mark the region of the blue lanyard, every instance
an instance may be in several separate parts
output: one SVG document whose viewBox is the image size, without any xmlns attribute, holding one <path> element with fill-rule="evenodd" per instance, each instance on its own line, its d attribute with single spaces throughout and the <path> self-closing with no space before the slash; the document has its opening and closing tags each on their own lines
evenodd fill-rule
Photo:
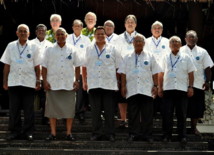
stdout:
<svg viewBox="0 0 214 155">
<path fill-rule="evenodd" d="M 158 42 L 157 44 L 156 44 L 154 39 L 152 37 L 152 40 L 156 47 L 157 48 L 160 43 L 162 39 L 162 36 L 161 38 Z"/>
<path fill-rule="evenodd" d="M 139 55 L 137 54 L 135 54 L 135 68 L 137 68 L 138 59 Z"/>
<path fill-rule="evenodd" d="M 128 44 L 129 42 L 129 44 L 133 43 L 133 41 L 134 37 L 131 37 L 131 40 L 129 40 L 127 35 L 125 31 L 124 34 L 124 36 Z M 135 31 L 135 36 L 137 34 Z"/>
<path fill-rule="evenodd" d="M 19 48 L 18 42 L 17 41 L 17 46 L 19 53 L 21 59 L 21 56 L 25 50 L 27 46 L 27 43 L 25 46 L 23 50 L 21 52 Z"/>
<path fill-rule="evenodd" d="M 110 37 L 106 37 L 106 39 L 108 40 L 108 44 L 110 42 L 113 37 L 113 33 Z"/>
<path fill-rule="evenodd" d="M 98 56 L 98 60 L 102 54 L 105 50 L 106 46 L 101 52 L 97 47 L 97 45 L 94 45 Z"/>
<path fill-rule="evenodd" d="M 172 71 L 174 67 L 177 63 L 180 57 L 181 56 L 179 56 L 173 65 L 172 60 L 171 53 L 170 55 L 170 60 L 172 69 Z"/>
<path fill-rule="evenodd" d="M 81 35 L 75 42 L 74 38 L 74 34 L 72 35 L 74 47 L 81 38 Z"/>
</svg>

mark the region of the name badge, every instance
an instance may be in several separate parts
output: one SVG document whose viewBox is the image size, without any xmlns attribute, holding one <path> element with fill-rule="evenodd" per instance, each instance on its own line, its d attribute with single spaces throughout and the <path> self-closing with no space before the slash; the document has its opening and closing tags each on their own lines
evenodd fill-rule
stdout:
<svg viewBox="0 0 214 155">
<path fill-rule="evenodd" d="M 127 48 L 127 50 L 133 50 L 134 49 L 132 45 L 128 45 Z"/>
<path fill-rule="evenodd" d="M 101 60 L 97 60 L 95 64 L 97 66 L 98 66 L 102 65 L 102 61 Z"/>
<path fill-rule="evenodd" d="M 174 72 L 170 72 L 168 76 L 171 78 L 175 78 L 176 77 L 176 73 Z"/>
<path fill-rule="evenodd" d="M 139 69 L 135 68 L 133 71 L 134 74 L 138 74 L 139 73 Z"/>
<path fill-rule="evenodd" d="M 18 59 L 15 61 L 19 64 L 23 64 L 24 62 L 24 60 L 22 59 Z"/>
</svg>

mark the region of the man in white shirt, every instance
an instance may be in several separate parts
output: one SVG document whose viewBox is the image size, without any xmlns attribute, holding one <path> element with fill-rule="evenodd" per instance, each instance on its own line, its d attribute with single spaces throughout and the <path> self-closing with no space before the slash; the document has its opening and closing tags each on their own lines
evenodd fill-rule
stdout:
<svg viewBox="0 0 214 155">
<path fill-rule="evenodd" d="M 3 89 L 8 90 L 10 102 L 9 103 L 10 117 L 9 126 L 10 134 L 7 140 L 19 139 L 21 134 L 29 140 L 33 140 L 34 122 L 34 98 L 35 88 L 36 90 L 40 89 L 40 70 L 39 66 L 40 62 L 39 53 L 39 48 L 28 40 L 30 34 L 28 26 L 24 24 L 20 24 L 17 29 L 16 34 L 17 34 L 18 40 L 9 43 L 5 50 L 1 60 L 4 64 L 3 81 Z M 24 124 L 22 128 L 21 115 L 21 107 L 24 111 Z"/>
<path fill-rule="evenodd" d="M 56 123 L 57 119 L 66 119 L 66 140 L 74 141 L 75 139 L 72 133 L 72 127 L 73 121 L 75 114 L 75 90 L 79 89 L 79 84 L 80 70 L 81 60 L 79 54 L 74 46 L 66 42 L 67 33 L 64 28 L 59 28 L 56 32 L 55 38 L 57 42 L 53 46 L 48 48 L 45 52 L 45 55 L 43 60 L 42 69 L 42 75 L 44 84 L 44 88 L 46 91 L 46 101 L 45 116 L 49 118 L 50 123 L 51 133 L 45 140 L 51 141 L 56 139 Z"/>
<path fill-rule="evenodd" d="M 203 117 L 204 112 L 205 108 L 205 95 L 204 90 L 209 90 L 211 82 L 211 69 L 213 66 L 213 62 L 211 58 L 206 50 L 198 46 L 197 45 L 198 38 L 196 32 L 192 30 L 191 30 L 186 33 L 185 42 L 186 40 L 186 45 L 182 47 L 181 48 L 181 52 L 183 52 L 189 55 L 192 59 L 197 69 L 198 70 L 194 72 L 194 85 L 193 83 L 194 94 L 190 99 L 189 97 L 188 110 L 187 117 L 191 118 L 191 125 L 192 133 L 196 135 L 200 135 L 200 133 L 196 128 L 198 120 Z"/>
<path fill-rule="evenodd" d="M 193 96 L 193 91 L 194 73 L 193 73 L 196 69 L 193 63 L 191 58 L 186 54 L 182 52 L 180 52 L 181 42 L 180 38 L 176 36 L 172 36 L 169 41 L 171 52 L 163 56 L 161 64 L 162 72 L 158 75 L 159 83 L 158 95 L 163 98 L 162 108 L 163 108 L 162 112 L 163 124 L 162 122 L 163 136 L 163 141 L 166 142 L 171 141 L 173 122 L 173 118 L 174 108 L 176 109 L 177 123 L 177 128 L 179 139 L 182 143 L 187 143 L 186 134 L 186 118 L 188 101 L 188 97 Z"/>
<path fill-rule="evenodd" d="M 145 42 L 144 50 L 153 54 L 157 62 L 160 63 L 161 59 L 164 55 L 170 51 L 169 44 L 169 40 L 166 38 L 162 36 L 163 30 L 163 24 L 161 22 L 157 21 L 156 21 L 152 24 L 151 29 L 152 36 L 146 39 L 146 44 Z M 162 100 L 161 98 L 157 96 L 154 101 L 154 116 L 156 116 L 156 113 L 160 111 L 161 110 Z"/>
<path fill-rule="evenodd" d="M 124 33 L 120 34 L 119 37 L 116 42 L 116 48 L 120 51 L 122 58 L 129 53 L 132 53 L 134 49 L 133 42 L 133 38 L 137 33 L 135 29 L 136 29 L 137 23 L 137 19 L 135 15 L 128 15 L 125 19 L 125 29 L 126 29 Z M 120 127 L 127 127 L 127 100 L 124 98 L 119 94 L 118 97 L 119 102 L 118 106 L 120 111 L 121 120 Z"/>
<path fill-rule="evenodd" d="M 160 72 L 160 68 L 152 54 L 147 52 L 143 51 L 143 48 L 145 44 L 145 38 L 142 34 L 138 34 L 134 37 L 133 44 L 135 49 L 132 53 L 128 54 L 124 57 L 123 62 L 120 66 L 118 72 L 121 73 L 121 92 L 123 96 L 127 98 L 128 104 L 129 131 L 129 141 L 139 140 L 140 136 L 142 136 L 142 139 L 149 142 L 153 142 L 152 136 L 153 120 L 153 97 L 156 97 L 158 92 L 157 86 L 158 82 L 158 73 Z"/>
<path fill-rule="evenodd" d="M 53 44 L 49 41 L 45 39 L 47 28 L 44 24 L 38 24 L 36 27 L 36 38 L 34 38 L 34 39 L 30 41 L 35 44 L 39 47 L 39 53 L 41 60 L 44 58 L 44 52 L 46 48 L 47 50 L 47 48 L 52 46 Z M 45 97 L 45 93 L 43 87 L 43 85 L 42 85 L 40 90 L 39 91 L 38 90 L 36 95 L 38 95 L 40 103 L 40 108 L 42 108 L 42 124 L 47 124 L 48 121 L 46 117 L 44 117 L 45 107 L 45 102 L 46 98 Z M 42 76 L 41 76 L 40 80 L 42 80 Z M 43 82 L 41 81 L 41 85 Z M 41 70 L 41 65 L 40 68 Z"/>
<path fill-rule="evenodd" d="M 83 69 L 82 73 L 83 77 L 83 86 L 84 90 L 88 90 L 89 96 L 89 101 L 91 106 L 92 116 L 92 134 L 91 139 L 92 141 L 99 140 L 102 134 L 102 127 L 101 112 L 103 106 L 105 121 L 105 135 L 109 141 L 115 141 L 114 120 L 114 109 L 115 105 L 114 98 L 115 91 L 118 90 L 116 71 L 121 61 L 121 56 L 119 52 L 115 48 L 115 47 L 110 44 L 106 44 L 105 39 L 106 37 L 104 28 L 100 25 L 95 31 L 95 35 L 96 43 L 89 46 L 86 51 L 85 60 Z"/>
<path fill-rule="evenodd" d="M 115 45 L 116 43 L 117 38 L 118 40 L 118 35 L 114 33 L 115 27 L 115 25 L 113 21 L 109 20 L 107 20 L 106 22 L 105 20 L 104 27 L 106 34 L 106 43 L 111 43 L 109 44 Z"/>
<path fill-rule="evenodd" d="M 86 49 L 91 43 L 90 39 L 87 37 L 81 34 L 81 32 L 83 28 L 83 24 L 81 20 L 76 19 L 76 20 L 73 21 L 73 27 L 72 25 L 73 33 L 69 35 L 68 35 L 67 39 L 67 43 L 69 43 L 76 47 L 78 50 L 80 56 L 82 57 L 85 55 Z M 76 117 L 79 119 L 80 123 L 83 123 L 85 119 L 85 112 L 88 106 L 88 95 L 86 90 L 85 92 L 82 88 L 82 73 L 80 72 L 80 84 L 79 88 L 77 92 L 76 99 Z"/>
</svg>

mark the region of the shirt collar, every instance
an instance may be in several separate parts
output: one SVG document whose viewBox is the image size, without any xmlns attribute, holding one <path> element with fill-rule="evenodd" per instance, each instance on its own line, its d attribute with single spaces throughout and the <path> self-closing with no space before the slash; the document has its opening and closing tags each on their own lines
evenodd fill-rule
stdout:
<svg viewBox="0 0 214 155">
<path fill-rule="evenodd" d="M 156 42 L 160 41 L 162 38 L 162 36 L 158 37 L 158 39 L 157 39 L 153 36 L 152 35 L 152 39 Z"/>
<path fill-rule="evenodd" d="M 125 32 L 128 37 L 134 37 L 136 35 L 136 31 L 132 32 L 131 35 L 126 31 Z"/>
</svg>

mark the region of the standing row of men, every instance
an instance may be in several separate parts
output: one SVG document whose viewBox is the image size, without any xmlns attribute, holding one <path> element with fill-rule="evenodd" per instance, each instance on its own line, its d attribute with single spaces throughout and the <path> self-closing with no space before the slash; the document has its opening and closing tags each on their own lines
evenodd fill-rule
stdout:
<svg viewBox="0 0 214 155">
<path fill-rule="evenodd" d="M 56 140 L 56 119 L 66 118 L 66 139 L 72 141 L 76 139 L 72 134 L 72 124 L 75 113 L 75 106 L 81 120 L 84 120 L 85 102 L 86 96 L 83 90 L 88 92 L 92 113 L 92 133 L 91 140 L 98 140 L 102 138 L 104 133 L 106 139 L 111 141 L 115 141 L 114 121 L 115 103 L 114 99 L 115 93 L 120 89 L 121 95 L 118 95 L 119 110 L 121 115 L 122 125 L 126 124 L 126 112 L 128 108 L 129 141 L 142 139 L 152 142 L 153 112 L 153 102 L 160 104 L 163 121 L 163 141 L 167 142 L 171 140 L 172 132 L 172 118 L 175 107 L 178 121 L 177 125 L 179 138 L 180 142 L 186 142 L 186 120 L 187 114 L 192 120 L 192 128 L 194 133 L 198 134 L 196 127 L 198 118 L 203 117 L 204 105 L 204 90 L 208 90 L 211 80 L 211 68 L 213 63 L 207 51 L 196 45 L 198 37 L 195 31 L 188 31 L 186 34 L 186 45 L 181 48 L 182 44 L 180 38 L 176 36 L 171 37 L 169 40 L 161 36 L 163 29 L 163 24 L 157 21 L 151 26 L 152 37 L 147 39 L 142 35 L 136 32 L 137 20 L 134 15 L 128 15 L 125 19 L 125 32 L 118 36 L 114 33 L 114 23 L 109 20 L 104 23 L 104 27 L 100 26 L 94 28 L 96 21 L 96 15 L 90 11 L 86 16 L 85 20 L 87 27 L 83 29 L 83 24 L 79 19 L 73 22 L 73 34 L 68 35 L 65 29 L 59 27 L 61 23 L 61 17 L 58 15 L 52 15 L 50 19 L 52 28 L 47 34 L 46 38 L 52 42 L 57 42 L 52 45 L 44 39 L 47 28 L 41 24 L 36 27 L 37 38 L 32 41 L 28 41 L 29 33 L 29 29 L 27 25 L 22 24 L 18 26 L 17 31 L 18 40 L 10 43 L 7 47 L 1 59 L 5 65 L 4 70 L 4 89 L 8 90 L 10 99 L 10 121 L 9 126 L 11 133 L 8 139 L 16 139 L 23 133 L 29 141 L 33 139 L 33 110 L 34 88 L 39 89 L 41 80 L 40 73 L 40 68 L 42 65 L 42 74 L 43 86 L 46 92 L 45 116 L 49 118 L 51 130 L 51 134 L 45 140 Z M 20 108 L 24 107 L 24 127 L 21 129 Z M 105 130 L 102 134 L 102 121 L 100 116 L 102 110 L 104 110 L 105 124 Z M 78 91 L 77 104 L 75 102 L 75 91 Z"/>
</svg>

